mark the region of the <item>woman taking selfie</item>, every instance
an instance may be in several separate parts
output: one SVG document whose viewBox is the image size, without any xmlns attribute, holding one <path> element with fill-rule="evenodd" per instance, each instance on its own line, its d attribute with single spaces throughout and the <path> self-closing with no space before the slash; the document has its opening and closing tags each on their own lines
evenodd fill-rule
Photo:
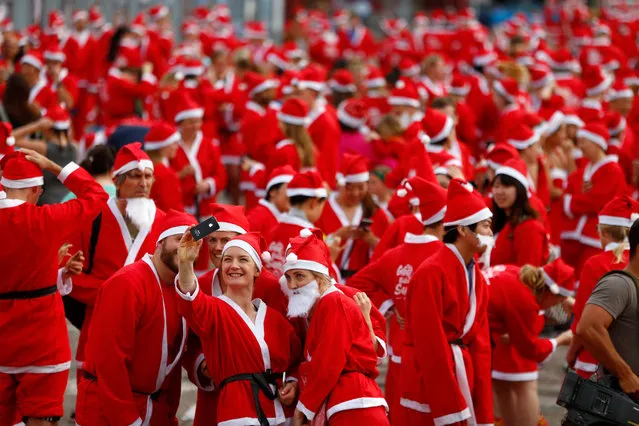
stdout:
<svg viewBox="0 0 639 426">
<path fill-rule="evenodd" d="M 540 421 L 540 407 L 537 389 L 538 364 L 546 361 L 558 346 L 571 344 L 572 331 L 568 330 L 554 339 L 545 339 L 537 337 L 545 325 L 543 310 L 558 304 L 573 293 L 575 281 L 573 268 L 565 264 L 560 258 L 541 268 L 530 265 L 519 267 L 510 265 L 493 267 L 487 272 L 490 282 L 489 293 L 488 316 L 493 343 L 493 362 L 492 373 L 495 408 L 496 415 L 502 418 L 505 426 L 534 426 L 547 423 Z"/>
<path fill-rule="evenodd" d="M 299 372 L 300 394 L 295 413 L 293 425 L 302 426 L 307 420 L 331 426 L 352 425 L 383 426 L 389 425 L 386 413 L 388 407 L 375 380 L 378 375 L 376 353 L 373 347 L 373 330 L 366 322 L 356 302 L 333 285 L 329 273 L 331 262 L 329 250 L 325 243 L 309 230 L 305 230 L 297 237 L 291 238 L 284 268 L 285 275 L 280 281 L 283 290 L 288 296 L 288 317 L 308 317 L 309 326 L 304 349 L 306 362 L 300 365 Z"/>
<path fill-rule="evenodd" d="M 529 187 L 525 163 L 518 159 L 510 159 L 504 165 L 496 170 L 492 188 L 493 202 L 493 231 L 496 235 L 495 246 L 491 252 L 490 265 L 510 264 L 520 266 L 527 264 L 541 266 L 547 262 L 549 253 L 547 233 L 542 222 L 538 220 L 538 214 L 531 206 L 529 200 Z"/>
<path fill-rule="evenodd" d="M 291 406 L 297 394 L 297 382 L 282 383 L 283 374 L 296 365 L 301 354 L 301 344 L 289 322 L 280 314 L 269 308 L 259 299 L 252 300 L 254 284 L 263 269 L 260 253 L 266 258 L 264 239 L 257 233 L 243 234 L 229 241 L 222 252 L 221 274 L 226 286 L 226 292 L 218 298 L 206 295 L 199 290 L 193 264 L 200 251 L 202 240 L 196 242 L 188 229 L 183 236 L 178 249 L 179 262 L 178 299 L 178 308 L 192 330 L 199 336 L 210 376 L 219 394 L 216 418 L 208 421 L 217 424 L 223 423 L 263 425 L 284 423 L 286 418 L 282 404 Z"/>
</svg>

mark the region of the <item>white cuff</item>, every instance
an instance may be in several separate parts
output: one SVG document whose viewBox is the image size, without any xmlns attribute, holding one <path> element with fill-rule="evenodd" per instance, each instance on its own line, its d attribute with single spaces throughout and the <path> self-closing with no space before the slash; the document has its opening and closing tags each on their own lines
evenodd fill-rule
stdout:
<svg viewBox="0 0 639 426">
<path fill-rule="evenodd" d="M 145 73 L 142 77 L 142 81 L 149 83 L 153 85 L 157 84 L 157 79 L 154 74 L 149 73 Z"/>
<path fill-rule="evenodd" d="M 143 422 L 142 424 L 142 420 L 143 419 L 139 418 L 134 422 L 129 425 L 130 426 L 142 426 Z"/>
<path fill-rule="evenodd" d="M 394 306 L 394 302 L 393 299 L 388 299 L 381 303 L 381 304 L 378 310 L 379 310 L 382 315 L 386 315 L 387 312 Z"/>
<path fill-rule="evenodd" d="M 194 365 L 194 377 L 195 385 L 200 389 L 204 391 L 211 391 L 215 390 L 215 386 L 212 380 L 210 385 L 206 386 L 202 385 L 199 380 L 199 376 L 200 366 L 205 358 L 203 353 L 200 353 L 196 359 Z"/>
<path fill-rule="evenodd" d="M 195 282 L 196 284 L 196 288 L 192 295 L 191 294 L 190 292 L 184 293 L 180 290 L 179 284 L 175 286 L 177 294 L 184 300 L 192 302 L 197 296 L 199 292 L 199 286 L 196 278 Z"/>
<path fill-rule="evenodd" d="M 65 268 L 59 268 L 57 278 L 57 287 L 59 292 L 61 296 L 65 296 L 71 293 L 72 289 L 72 280 L 70 277 L 63 280 L 63 273 Z"/>
<path fill-rule="evenodd" d="M 380 365 L 388 356 L 388 352 L 386 344 L 383 339 L 377 336 L 375 336 L 376 339 L 379 345 L 383 350 L 383 355 L 381 356 L 377 355 L 377 365 Z"/>
<path fill-rule="evenodd" d="M 74 162 L 70 162 L 61 170 L 57 177 L 59 181 L 63 184 L 70 174 L 71 174 L 79 168 L 79 165 Z"/>
<path fill-rule="evenodd" d="M 293 376 L 288 376 L 286 379 L 286 383 L 293 382 L 299 382 L 299 379 Z"/>
<path fill-rule="evenodd" d="M 209 190 L 207 194 L 206 192 L 206 197 L 209 198 L 215 196 L 216 192 L 216 183 L 214 179 L 209 177 L 204 180 L 204 182 L 208 183 L 209 187 Z"/>
<path fill-rule="evenodd" d="M 549 339 L 552 345 L 552 350 L 545 359 L 540 362 L 539 364 L 542 365 L 549 361 L 553 354 L 556 350 L 557 346 L 557 342 L 555 338 L 551 338 L 553 339 Z"/>
<path fill-rule="evenodd" d="M 297 406 L 296 404 L 296 409 L 300 411 L 305 415 L 308 420 L 313 420 L 315 413 L 307 409 L 301 401 L 298 401 Z"/>
<path fill-rule="evenodd" d="M 569 218 L 573 219 L 575 217 L 574 216 L 570 208 L 570 206 L 572 198 L 572 194 L 568 194 L 564 196 L 563 204 L 563 208 L 564 212 Z"/>
</svg>

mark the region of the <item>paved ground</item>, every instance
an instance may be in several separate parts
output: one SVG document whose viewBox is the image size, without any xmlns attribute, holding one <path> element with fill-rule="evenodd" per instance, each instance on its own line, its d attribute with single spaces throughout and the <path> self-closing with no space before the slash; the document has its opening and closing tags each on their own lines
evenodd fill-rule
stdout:
<svg viewBox="0 0 639 426">
<path fill-rule="evenodd" d="M 566 352 L 564 347 L 560 347 L 556 352 L 553 357 L 540 371 L 539 389 L 542 411 L 548 421 L 550 426 L 559 426 L 565 411 L 560 407 L 555 404 L 556 398 L 564 376 L 563 361 Z M 185 377 L 183 380 L 182 399 L 178 415 L 181 426 L 190 426 L 193 414 L 196 395 L 196 389 Z M 77 391 L 75 376 L 75 371 L 71 371 L 65 402 L 65 409 L 66 417 L 60 422 L 61 426 L 75 425 L 75 422 L 69 417 L 74 408 L 75 399 Z M 70 326 L 70 335 L 74 353 L 77 340 L 78 334 L 72 326 Z M 381 367 L 382 373 L 379 378 L 384 378 L 386 368 L 385 365 Z M 383 379 L 380 383 L 383 387 Z"/>
</svg>

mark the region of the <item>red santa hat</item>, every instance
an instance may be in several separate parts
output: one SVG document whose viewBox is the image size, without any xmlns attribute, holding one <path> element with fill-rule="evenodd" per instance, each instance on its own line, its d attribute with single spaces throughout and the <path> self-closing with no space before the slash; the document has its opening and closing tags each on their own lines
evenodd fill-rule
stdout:
<svg viewBox="0 0 639 426">
<path fill-rule="evenodd" d="M 367 72 L 364 84 L 368 90 L 375 89 L 386 87 L 387 82 L 382 73 L 380 69 L 374 66 L 370 65 L 367 68 Z"/>
<path fill-rule="evenodd" d="M 135 142 L 123 146 L 118 152 L 116 156 L 112 173 L 114 177 L 128 172 L 132 170 L 138 169 L 142 171 L 147 168 L 153 170 L 153 164 L 149 157 L 142 149 L 142 144 L 139 142 Z"/>
<path fill-rule="evenodd" d="M 28 188 L 38 186 L 42 186 L 44 182 L 42 172 L 36 164 L 28 160 L 23 152 L 15 151 L 4 156 L 0 161 L 0 169 L 2 169 L 2 176 L 0 183 L 4 188 L 19 189 Z"/>
<path fill-rule="evenodd" d="M 338 120 L 349 127 L 356 129 L 358 129 L 365 124 L 367 117 L 367 109 L 365 104 L 360 99 L 349 99 L 344 101 L 338 106 L 337 113 Z"/>
<path fill-rule="evenodd" d="M 48 28 L 52 29 L 64 27 L 64 17 L 61 11 L 57 10 L 53 10 L 49 12 L 48 17 Z"/>
<path fill-rule="evenodd" d="M 449 185 L 446 204 L 447 208 L 444 218 L 444 226 L 467 226 L 475 224 L 492 217 L 492 213 L 485 203 L 482 196 L 473 188 L 471 184 L 458 179 L 452 179 Z"/>
<path fill-rule="evenodd" d="M 175 104 L 176 105 L 175 112 L 174 121 L 178 123 L 183 120 L 191 118 L 202 118 L 204 114 L 204 111 L 187 93 L 183 93 L 176 97 Z"/>
<path fill-rule="evenodd" d="M 637 202 L 628 196 L 624 195 L 625 196 L 617 196 L 607 203 L 598 214 L 598 220 L 600 225 L 610 225 L 615 226 L 630 227 L 633 222 L 633 214 L 639 210 L 639 206 Z"/>
<path fill-rule="evenodd" d="M 282 52 L 285 57 L 290 60 L 302 59 L 306 56 L 305 51 L 299 47 L 295 41 L 291 40 L 286 42 L 282 44 Z"/>
<path fill-rule="evenodd" d="M 191 226 L 197 225 L 197 220 L 190 214 L 175 210 L 169 209 L 160 222 L 159 230 L 160 234 L 156 243 L 158 243 L 168 237 L 176 235 L 183 235 L 187 230 Z"/>
<path fill-rule="evenodd" d="M 169 8 L 167 6 L 159 4 L 160 5 L 155 5 L 149 8 L 148 10 L 148 14 L 151 19 L 156 21 L 165 17 L 168 16 L 169 12 Z"/>
<path fill-rule="evenodd" d="M 182 59 L 178 69 L 184 76 L 200 76 L 204 74 L 205 68 L 200 58 L 194 57 L 186 57 Z"/>
<path fill-rule="evenodd" d="M 585 68 L 582 74 L 582 80 L 586 89 L 586 96 L 596 96 L 606 91 L 610 87 L 613 82 L 613 79 L 605 74 L 599 66 L 592 65 Z"/>
<path fill-rule="evenodd" d="M 299 236 L 290 239 L 283 271 L 285 273 L 290 270 L 297 269 L 308 270 L 328 276 L 330 276 L 330 270 L 332 263 L 330 256 L 330 252 L 326 244 L 321 237 L 321 231 L 317 230 L 311 230 L 306 228 L 301 230 Z"/>
<path fill-rule="evenodd" d="M 560 257 L 542 267 L 544 277 L 546 285 L 553 294 L 557 295 L 557 294 L 568 297 L 574 295 L 575 279 L 574 269 L 565 263 Z"/>
<path fill-rule="evenodd" d="M 391 92 L 391 96 L 387 99 L 390 106 L 409 106 L 415 108 L 420 108 L 421 105 L 419 93 L 413 84 L 408 84 L 403 80 L 399 80 Z"/>
<path fill-rule="evenodd" d="M 422 223 L 425 225 L 431 225 L 443 220 L 446 210 L 446 205 L 447 191 L 435 182 L 431 182 L 417 176 L 415 176 L 404 181 L 396 193 L 399 198 L 408 198 L 410 205 L 419 206 Z"/>
<path fill-rule="evenodd" d="M 317 67 L 309 66 L 300 71 L 300 72 L 295 80 L 295 85 L 301 90 L 307 89 L 311 89 L 318 92 L 322 92 L 325 88 L 325 85 L 323 75 Z"/>
<path fill-rule="evenodd" d="M 607 151 L 610 135 L 606 126 L 599 122 L 590 122 L 582 128 L 577 131 L 577 138 L 583 138 L 598 145 L 604 152 Z"/>
<path fill-rule="evenodd" d="M 113 64 L 118 68 L 127 68 L 138 69 L 142 68 L 143 63 L 139 47 L 135 46 L 125 45 L 121 45 L 118 50 L 118 54 Z"/>
<path fill-rule="evenodd" d="M 400 62 L 398 67 L 402 76 L 407 77 L 413 77 L 419 75 L 421 72 L 421 66 L 411 59 L 407 57 L 403 57 Z"/>
<path fill-rule="evenodd" d="M 507 77 L 500 80 L 495 80 L 493 83 L 493 89 L 500 95 L 506 99 L 510 102 L 515 102 L 520 93 L 519 86 L 517 82 L 514 78 Z"/>
<path fill-rule="evenodd" d="M 261 74 L 251 71 L 246 72 L 244 77 L 244 81 L 247 87 L 248 96 L 251 98 L 260 93 L 269 89 L 273 89 L 278 87 L 278 81 L 274 79 L 268 79 Z"/>
<path fill-rule="evenodd" d="M 470 89 L 470 85 L 466 79 L 459 73 L 454 73 L 453 77 L 450 85 L 449 92 L 452 95 L 463 97 L 469 94 Z"/>
<path fill-rule="evenodd" d="M 224 204 L 210 203 L 211 209 L 210 214 L 216 219 L 220 227 L 218 230 L 228 232 L 235 232 L 241 234 L 246 234 L 250 229 L 250 225 L 245 214 L 244 206 L 237 206 Z"/>
<path fill-rule="evenodd" d="M 244 26 L 244 36 L 249 39 L 266 39 L 268 36 L 268 32 L 265 23 L 261 21 L 247 21 Z"/>
<path fill-rule="evenodd" d="M 607 127 L 610 137 L 615 137 L 619 135 L 623 131 L 626 129 L 627 125 L 626 119 L 618 112 L 614 111 L 610 111 L 606 114 L 605 119 Z"/>
<path fill-rule="evenodd" d="M 582 128 L 585 124 L 583 121 L 579 116 L 576 109 L 572 108 L 564 108 L 563 112 L 564 114 L 564 123 L 568 125 L 572 125 Z"/>
<path fill-rule="evenodd" d="M 398 36 L 405 28 L 406 30 L 407 25 L 406 21 L 401 18 L 383 18 L 380 23 L 381 28 L 387 36 L 394 37 Z"/>
<path fill-rule="evenodd" d="M 286 183 L 287 184 L 291 182 L 296 173 L 294 169 L 289 165 L 285 165 L 273 169 L 268 176 L 266 185 L 265 186 L 265 195 L 273 186 Z"/>
<path fill-rule="evenodd" d="M 521 122 L 513 124 L 507 131 L 507 142 L 511 145 L 518 150 L 523 150 L 531 146 L 536 143 L 539 139 L 538 134 L 533 131 L 530 127 Z"/>
<path fill-rule="evenodd" d="M 366 158 L 360 155 L 346 153 L 342 155 L 339 171 L 337 174 L 337 182 L 340 187 L 348 183 L 359 183 L 368 182 L 370 177 L 368 166 L 368 162 Z"/>
<path fill-rule="evenodd" d="M 158 121 L 151 126 L 144 139 L 144 149 L 148 151 L 158 150 L 160 149 L 178 142 L 181 138 L 180 134 L 173 125 L 164 121 Z"/>
<path fill-rule="evenodd" d="M 66 60 L 66 56 L 64 52 L 59 47 L 58 43 L 51 43 L 45 50 L 43 55 L 44 59 L 48 61 L 63 62 Z"/>
<path fill-rule="evenodd" d="M 279 68 L 279 69 L 284 70 L 291 68 L 291 64 L 289 64 L 283 52 L 279 49 L 273 48 L 266 56 L 267 61 Z"/>
<path fill-rule="evenodd" d="M 96 26 L 100 26 L 104 23 L 103 16 L 99 9 L 98 5 L 93 5 L 89 8 L 88 13 L 88 18 L 91 25 L 95 27 Z"/>
<path fill-rule="evenodd" d="M 494 170 L 496 170 L 503 166 L 508 160 L 512 159 L 519 158 L 519 154 L 515 147 L 509 144 L 501 143 L 490 145 L 487 151 L 486 156 L 487 165 Z"/>
<path fill-rule="evenodd" d="M 293 82 L 293 80 L 297 78 L 298 74 L 298 71 L 291 69 L 286 69 L 280 77 L 280 82 L 279 86 L 282 95 L 290 95 L 294 93 L 295 89 Z"/>
<path fill-rule="evenodd" d="M 529 69 L 530 73 L 530 89 L 540 89 L 546 86 L 551 83 L 554 79 L 552 72 L 549 66 L 540 63 L 534 65 Z"/>
<path fill-rule="evenodd" d="M 14 29 L 14 25 L 12 20 L 8 17 L 5 17 L 0 23 L 0 31 L 2 32 L 13 31 Z"/>
<path fill-rule="evenodd" d="M 282 105 L 280 109 L 277 113 L 278 120 L 284 123 L 301 126 L 307 126 L 309 123 L 308 113 L 309 115 L 309 109 L 306 103 L 302 99 L 293 97 L 286 100 Z"/>
<path fill-rule="evenodd" d="M 11 134 L 12 130 L 12 125 L 8 122 L 0 122 L 0 160 L 4 156 L 14 151 L 15 139 Z"/>
<path fill-rule="evenodd" d="M 146 36 L 146 30 L 147 26 L 146 19 L 144 13 L 140 12 L 132 21 L 130 27 L 130 31 L 136 34 L 141 37 Z"/>
<path fill-rule="evenodd" d="M 260 233 L 254 232 L 249 232 L 235 237 L 226 243 L 222 252 L 222 257 L 229 248 L 236 247 L 242 249 L 249 255 L 256 265 L 260 272 L 262 269 L 262 261 L 267 262 L 271 260 L 271 255 L 267 250 L 267 246 L 264 238 Z"/>
<path fill-rule="evenodd" d="M 27 64 L 32 66 L 39 70 L 43 68 L 44 64 L 43 63 L 43 59 L 41 53 L 37 51 L 31 50 L 20 59 L 20 62 L 22 65 Z"/>
<path fill-rule="evenodd" d="M 53 121 L 53 129 L 62 131 L 70 129 L 70 115 L 66 108 L 59 104 L 56 105 L 47 109 L 44 115 Z"/>
<path fill-rule="evenodd" d="M 623 79 L 617 79 L 612 86 L 609 91 L 607 95 L 608 101 L 614 101 L 622 99 L 634 99 L 634 93 L 626 84 Z"/>
<path fill-rule="evenodd" d="M 565 116 L 562 112 L 557 110 L 552 113 L 546 120 L 546 122 L 542 132 L 545 136 L 549 136 L 555 133 L 565 122 Z"/>
<path fill-rule="evenodd" d="M 349 12 L 345 9 L 337 9 L 333 15 L 333 18 L 336 24 L 339 26 L 348 24 L 348 22 L 350 18 Z"/>
<path fill-rule="evenodd" d="M 287 193 L 288 197 L 301 196 L 317 198 L 327 198 L 328 194 L 321 176 L 318 171 L 307 171 L 303 173 L 297 173 L 289 183 L 288 182 Z"/>
<path fill-rule="evenodd" d="M 192 13 L 193 17 L 199 20 L 200 21 L 207 21 L 211 19 L 212 17 L 212 13 L 208 8 L 207 6 L 201 5 L 203 6 L 198 6 L 193 9 Z"/>
<path fill-rule="evenodd" d="M 430 138 L 430 143 L 435 144 L 441 143 L 448 138 L 454 127 L 454 120 L 446 114 L 430 107 L 426 112 L 422 121 L 422 125 L 424 130 Z"/>
<path fill-rule="evenodd" d="M 200 34 L 200 28 L 196 21 L 187 18 L 183 22 L 181 27 L 181 31 L 183 35 L 192 35 L 196 36 Z"/>
<path fill-rule="evenodd" d="M 72 16 L 72 22 L 75 23 L 79 21 L 86 20 L 88 19 L 88 14 L 86 10 L 81 9 L 77 9 L 73 11 Z"/>
<path fill-rule="evenodd" d="M 498 58 L 494 51 L 490 50 L 483 49 L 478 52 L 472 56 L 472 62 L 474 66 L 481 67 L 485 67 L 494 63 Z"/>
<path fill-rule="evenodd" d="M 518 181 L 526 190 L 528 193 L 530 184 L 527 176 L 528 174 L 527 167 L 524 161 L 519 158 L 511 158 L 505 162 L 502 166 L 497 169 L 495 173 L 495 177 L 501 175 L 505 175 L 510 177 Z"/>
<path fill-rule="evenodd" d="M 328 84 L 329 87 L 332 91 L 342 93 L 347 93 L 356 92 L 357 90 L 352 74 L 346 69 L 338 69 L 333 75 L 331 79 Z"/>
</svg>

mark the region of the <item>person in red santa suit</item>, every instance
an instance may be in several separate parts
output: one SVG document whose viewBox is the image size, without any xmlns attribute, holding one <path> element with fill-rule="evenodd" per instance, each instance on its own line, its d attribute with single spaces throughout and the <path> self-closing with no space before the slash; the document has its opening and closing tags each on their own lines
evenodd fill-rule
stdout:
<svg viewBox="0 0 639 426">
<path fill-rule="evenodd" d="M 264 240 L 258 233 L 248 233 L 234 238 L 226 244 L 222 253 L 221 268 L 221 279 L 226 285 L 226 292 L 219 297 L 208 296 L 199 288 L 192 264 L 200 251 L 201 241 L 194 241 L 190 232 L 185 232 L 179 247 L 178 311 L 185 317 L 190 328 L 199 336 L 210 376 L 219 394 L 215 418 L 206 419 L 207 423 L 268 425 L 285 423 L 286 418 L 283 406 L 291 406 L 297 394 L 298 382 L 284 377 L 282 373 L 290 373 L 297 365 L 301 352 L 301 344 L 291 324 L 278 312 L 259 299 L 253 299 L 253 291 L 257 279 L 262 271 L 262 256 L 267 257 Z"/>
<path fill-rule="evenodd" d="M 613 82 L 613 78 L 609 76 L 598 66 L 588 66 L 583 71 L 581 77 L 585 86 L 585 96 L 577 112 L 580 119 L 587 123 L 604 119 L 605 111 L 602 103 L 606 98 L 607 93 Z"/>
<path fill-rule="evenodd" d="M 70 73 L 79 79 L 86 79 L 87 76 L 89 55 L 90 49 L 94 47 L 92 43 L 91 34 L 89 27 L 89 16 L 87 10 L 77 9 L 72 12 L 72 22 L 73 28 L 64 42 L 63 49 L 66 56 L 70 59 L 66 65 Z"/>
<path fill-rule="evenodd" d="M 492 373 L 496 415 L 502 418 L 503 424 L 529 426 L 548 425 L 541 415 L 537 388 L 538 364 L 542 364 L 548 360 L 558 346 L 569 345 L 572 339 L 572 330 L 565 331 L 555 338 L 550 339 L 538 337 L 544 326 L 544 310 L 561 303 L 568 297 L 572 295 L 575 283 L 574 270 L 559 258 L 541 267 L 530 265 L 517 266 L 511 265 L 502 265 L 491 268 L 487 271 L 487 277 L 490 281 L 488 309 L 488 319 L 494 343 Z"/>
<path fill-rule="evenodd" d="M 410 198 L 412 204 L 422 205 L 423 224 L 421 233 L 407 233 L 402 244 L 385 252 L 382 256 L 359 271 L 348 281 L 350 286 L 366 292 L 383 314 L 392 309 L 388 347 L 390 361 L 385 384 L 385 395 L 390 408 L 391 422 L 394 422 L 395 415 L 400 409 L 399 369 L 401 364 L 403 344 L 405 335 L 404 321 L 407 289 L 413 273 L 421 263 L 438 249 L 443 235 L 443 219 L 446 209 L 446 190 L 433 183 L 417 178 L 412 178 L 409 182 L 406 196 Z"/>
<path fill-rule="evenodd" d="M 50 46 L 45 50 L 43 55 L 45 62 L 45 68 L 44 77 L 51 90 L 56 93 L 58 102 L 64 104 L 67 109 L 73 109 L 78 99 L 78 85 L 77 78 L 68 69 L 63 67 L 66 56 L 57 46 Z"/>
<path fill-rule="evenodd" d="M 86 350 L 86 360 L 83 367 L 84 380 L 80 381 L 77 400 L 76 424 L 81 425 L 141 424 L 172 425 L 177 421 L 176 414 L 180 399 L 181 373 L 179 365 L 187 336 L 186 322 L 178 313 L 174 284 L 178 269 L 177 247 L 183 234 L 187 228 L 198 223 L 193 216 L 170 209 L 159 223 L 158 229 L 160 233 L 153 254 L 147 253 L 139 260 L 125 267 L 112 276 L 102 285 L 94 306 L 90 336 Z"/>
<path fill-rule="evenodd" d="M 317 171 L 311 171 L 296 174 L 287 186 L 287 193 L 290 203 L 289 211 L 280 215 L 278 225 L 270 231 L 266 238 L 269 244 L 268 249 L 271 254 L 271 260 L 266 262 L 266 268 L 279 278 L 283 273 L 283 267 L 285 260 L 285 252 L 290 238 L 297 236 L 302 229 L 315 227 L 314 223 L 318 221 L 322 213 L 328 194 L 321 177 Z"/>
<path fill-rule="evenodd" d="M 510 159 L 495 171 L 495 177 L 492 182 L 492 191 L 493 231 L 497 236 L 495 244 L 490 253 L 490 265 L 497 265 L 506 264 L 520 266 L 527 264 L 535 266 L 542 266 L 548 261 L 549 253 L 549 245 L 548 236 L 542 222 L 538 220 L 539 214 L 534 210 L 529 201 L 529 186 L 526 165 L 521 159 Z"/>
<path fill-rule="evenodd" d="M 623 269 L 627 266 L 629 259 L 627 236 L 633 221 L 634 214 L 638 209 L 637 202 L 627 196 L 620 196 L 614 198 L 604 206 L 598 215 L 598 232 L 603 252 L 592 256 L 584 262 L 579 279 L 579 286 L 576 292 L 575 301 L 573 308 L 573 312 L 575 316 L 571 329 L 575 332 L 588 299 L 600 278 L 609 271 Z M 567 361 L 577 372 L 581 377 L 590 378 L 598 370 L 598 362 L 583 346 L 579 339 L 575 337 L 566 356 Z"/>
<path fill-rule="evenodd" d="M 484 251 L 492 237 L 490 212 L 479 193 L 474 191 L 471 184 L 453 178 L 448 189 L 444 227 L 444 246 L 422 263 L 413 276 L 408 288 L 405 322 L 406 336 L 402 357 L 400 384 L 402 392 L 400 401 L 402 424 L 464 425 L 470 423 L 480 425 L 493 424 L 492 394 L 490 374 L 491 354 L 489 328 L 487 315 L 488 287 L 473 258 Z"/>
<path fill-rule="evenodd" d="M 366 159 L 359 155 L 343 154 L 338 179 L 339 190 L 329 195 L 328 202 L 316 224 L 332 240 L 338 240 L 341 247 L 336 263 L 343 278 L 348 278 L 369 262 L 371 252 L 387 228 L 389 220 L 383 210 L 377 206 L 368 191 L 369 172 Z"/>
<path fill-rule="evenodd" d="M 423 76 L 420 81 L 421 85 L 425 88 L 428 94 L 428 99 L 432 101 L 436 98 L 446 96 L 448 92 L 446 85 L 446 80 L 448 77 L 448 73 L 444 59 L 440 54 L 433 54 L 425 57 L 423 64 Z"/>
<path fill-rule="evenodd" d="M 338 170 L 340 130 L 335 110 L 330 106 L 322 95 L 325 86 L 323 73 L 314 66 L 308 66 L 300 72 L 296 80 L 297 94 L 310 108 L 308 132 L 318 152 L 316 162 L 319 172 L 330 188 L 336 188 L 336 174 Z"/>
<path fill-rule="evenodd" d="M 126 35 L 127 42 L 138 48 L 139 48 L 142 62 L 149 62 L 152 66 L 152 71 L 155 77 L 159 79 L 164 76 L 168 68 L 168 60 L 171 54 L 166 54 L 161 51 L 162 47 L 160 41 L 152 38 L 149 31 L 149 27 L 146 21 L 146 16 L 143 12 L 139 12 L 128 27 L 129 31 Z"/>
<path fill-rule="evenodd" d="M 216 195 L 225 188 L 227 179 L 226 171 L 221 161 L 219 149 L 211 139 L 205 137 L 201 131 L 203 111 L 187 94 L 176 99 L 177 105 L 175 119 L 180 135 L 178 154 L 170 162 L 171 167 L 177 172 L 181 183 L 184 207 L 186 211 L 199 217 L 205 217 L 209 215 L 208 209 L 210 202 L 215 200 Z"/>
<path fill-rule="evenodd" d="M 123 146 L 116 156 L 112 174 L 116 189 L 116 197 L 110 199 L 99 215 L 91 223 L 77 227 L 76 231 L 68 240 L 74 250 L 80 250 L 87 255 L 82 273 L 73 279 L 73 289 L 70 295 L 74 299 L 86 305 L 86 314 L 81 331 L 76 354 L 76 366 L 82 370 L 86 341 L 88 336 L 93 308 L 99 289 L 104 282 L 123 267 L 129 265 L 138 260 L 145 254 L 153 252 L 158 234 L 157 228 L 165 213 L 157 208 L 149 196 L 153 182 L 153 163 L 142 150 L 140 142 Z"/>
<path fill-rule="evenodd" d="M 365 71 L 365 77 L 363 83 L 365 90 L 365 94 L 361 99 L 367 107 L 367 115 L 369 119 L 369 128 L 376 128 L 380 123 L 382 116 L 390 112 L 390 107 L 387 101 L 388 93 L 386 80 L 379 69 L 369 64 Z"/>
<path fill-rule="evenodd" d="M 379 374 L 376 367 L 377 357 L 372 341 L 377 339 L 369 318 L 363 315 L 357 302 L 334 285 L 330 276 L 331 261 L 328 247 L 317 235 L 320 231 L 313 232 L 307 228 L 291 240 L 287 252 L 284 276 L 279 280 L 283 290 L 288 297 L 288 318 L 307 318 L 308 326 L 304 352 L 306 361 L 300 367 L 298 377 L 301 389 L 293 423 L 300 426 L 307 420 L 331 425 L 356 424 L 365 421 L 377 425 L 387 425 L 386 409 L 387 405 L 374 379 Z"/>
<path fill-rule="evenodd" d="M 147 33 L 150 41 L 150 43 L 157 45 L 157 49 L 164 58 L 169 58 L 173 51 L 173 46 L 174 42 L 173 37 L 173 33 L 171 30 L 171 22 L 169 12 L 169 8 L 165 5 L 160 4 L 150 7 L 147 12 L 151 21 L 148 27 Z"/>
<path fill-rule="evenodd" d="M 376 55 L 377 43 L 371 30 L 365 26 L 359 17 L 354 13 L 350 13 L 346 11 L 342 10 L 340 15 L 335 15 L 335 19 L 338 24 L 338 28 L 337 33 L 340 40 L 340 49 L 344 58 L 352 60 L 357 58 L 363 60 Z"/>
<path fill-rule="evenodd" d="M 181 138 L 180 134 L 172 124 L 162 121 L 157 121 L 149 130 L 145 136 L 144 145 L 145 151 L 153 163 L 154 175 L 154 182 L 149 196 L 160 210 L 167 211 L 171 209 L 179 211 L 184 211 L 183 201 L 180 182 L 176 172 L 169 166 L 169 162 L 175 158 L 179 147 L 178 143 Z"/>
<path fill-rule="evenodd" d="M 281 215 L 289 211 L 290 207 L 290 201 L 287 194 L 288 184 L 293 178 L 296 172 L 291 166 L 283 166 L 273 169 L 269 175 L 264 191 L 264 197 L 258 200 L 258 204 L 246 214 L 249 222 L 251 231 L 260 233 L 265 236 L 278 225 Z"/>
<path fill-rule="evenodd" d="M 625 195 L 628 191 L 623 172 L 617 161 L 616 157 L 606 155 L 609 137 L 606 126 L 598 122 L 588 124 L 577 132 L 578 145 L 588 162 L 585 166 L 578 169 L 568 177 L 568 183 L 563 200 L 564 224 L 561 236 L 561 250 L 562 256 L 566 262 L 575 268 L 577 274 L 580 274 L 583 263 L 590 257 L 601 252 L 602 248 L 597 233 L 597 215 L 604 206 L 617 195 Z M 616 182 L 612 186 L 609 182 Z"/>
<path fill-rule="evenodd" d="M 28 102 L 37 106 L 40 110 L 48 108 L 50 105 L 58 103 L 57 95 L 47 83 L 46 79 L 42 78 L 41 72 L 44 68 L 44 63 L 41 54 L 37 52 L 30 52 L 23 56 L 20 61 L 20 73 L 26 80 L 30 90 Z"/>
<path fill-rule="evenodd" d="M 0 200 L 0 228 L 6 243 L 0 251 L 5 273 L 0 289 L 0 308 L 3 313 L 0 319 L 0 335 L 4 344 L 0 359 L 0 426 L 10 426 L 18 422 L 18 415 L 29 426 L 56 425 L 62 416 L 64 397 L 71 360 L 71 355 L 61 294 L 68 294 L 71 290 L 70 274 L 63 269 L 58 270 L 58 250 L 79 225 L 90 222 L 105 204 L 108 198 L 101 185 L 75 163 L 70 163 L 63 168 L 34 151 L 25 149 L 5 155 L 0 162 L 2 173 L 1 183 L 6 196 Z M 77 195 L 77 199 L 44 207 L 35 206 L 42 191 L 43 179 L 42 170 L 48 170 Z M 82 252 L 74 258 L 82 260 Z"/>
<path fill-rule="evenodd" d="M 286 100 L 277 113 L 277 118 L 279 126 L 281 130 L 281 139 L 274 145 L 274 149 L 270 152 L 267 166 L 271 169 L 275 167 L 289 165 L 297 172 L 316 169 L 319 164 L 320 153 L 317 147 L 315 146 L 307 128 L 309 121 L 309 109 L 305 102 L 299 98 L 293 97 Z"/>
<path fill-rule="evenodd" d="M 408 141 L 413 138 L 418 137 L 422 127 L 421 121 L 424 117 L 420 96 L 414 83 L 406 79 L 400 79 L 395 85 L 391 92 L 388 102 L 390 106 L 390 113 L 398 117 L 401 126 L 404 131 L 403 138 Z"/>
</svg>

